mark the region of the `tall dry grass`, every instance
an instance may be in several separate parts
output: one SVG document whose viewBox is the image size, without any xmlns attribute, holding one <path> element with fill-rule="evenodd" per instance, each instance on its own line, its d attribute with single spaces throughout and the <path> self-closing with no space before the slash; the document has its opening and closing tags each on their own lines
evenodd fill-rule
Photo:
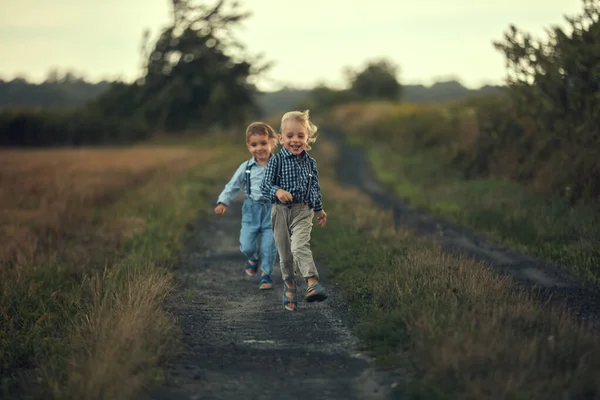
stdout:
<svg viewBox="0 0 600 400">
<path fill-rule="evenodd" d="M 149 250 L 162 245 L 169 249 L 173 241 L 153 242 L 156 233 L 134 254 L 126 247 L 132 238 L 140 236 L 154 223 L 154 231 L 161 231 L 152 214 L 144 215 L 147 205 L 171 200 L 176 182 L 194 166 L 206 163 L 219 153 L 197 149 L 141 147 L 137 148 L 62 150 L 0 151 L 0 364 L 4 396 L 20 396 L 25 391 L 43 398 L 51 393 L 57 398 L 125 398 L 138 390 L 152 368 L 170 343 L 173 327 L 160 306 L 171 287 L 171 277 L 158 265 L 165 260 Z M 167 220 L 163 229 L 168 236 L 180 237 L 170 232 Z M 163 213 L 179 224 L 181 217 Z"/>
<path fill-rule="evenodd" d="M 105 206 L 117 200 L 123 192 L 135 188 L 148 180 L 151 175 L 162 169 L 173 170 L 184 170 L 207 157 L 207 153 L 198 150 L 149 148 L 130 148 L 124 149 L 40 150 L 23 151 L 11 150 L 0 150 L 0 235 L 11 239 L 0 242 L 0 263 L 19 265 L 61 260 L 65 257 L 75 256 L 76 250 L 63 248 L 58 242 L 78 236 L 85 241 L 89 241 L 88 235 L 98 235 L 97 229 L 86 229 L 94 220 L 94 208 Z M 137 229 L 141 221 L 120 221 L 125 225 L 121 231 L 110 233 L 104 240 L 111 241 L 122 233 L 126 236 L 129 229 Z"/>
</svg>

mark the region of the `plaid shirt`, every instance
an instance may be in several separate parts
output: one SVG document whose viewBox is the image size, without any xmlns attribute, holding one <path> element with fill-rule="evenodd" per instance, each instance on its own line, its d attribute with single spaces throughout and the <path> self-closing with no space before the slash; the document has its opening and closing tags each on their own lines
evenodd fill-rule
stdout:
<svg viewBox="0 0 600 400">
<path fill-rule="evenodd" d="M 305 151 L 300 159 L 295 155 L 283 147 L 277 156 L 270 159 L 267 165 L 261 187 L 262 195 L 274 204 L 281 204 L 275 193 L 279 188 L 287 191 L 292 194 L 293 199 L 292 204 L 305 203 L 316 212 L 321 211 L 323 208 L 316 161 Z M 277 164 L 281 161 L 281 165 Z"/>
</svg>

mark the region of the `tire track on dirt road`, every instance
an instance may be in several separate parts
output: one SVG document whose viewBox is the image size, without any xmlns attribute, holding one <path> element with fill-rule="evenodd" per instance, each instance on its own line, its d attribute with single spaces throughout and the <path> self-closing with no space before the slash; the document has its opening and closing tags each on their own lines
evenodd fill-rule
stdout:
<svg viewBox="0 0 600 400">
<path fill-rule="evenodd" d="M 279 268 L 275 268 L 274 290 L 259 292 L 257 279 L 247 278 L 243 272 L 244 258 L 239 249 L 240 203 L 235 201 L 224 216 L 204 218 L 195 228 L 187 242 L 180 264 L 175 272 L 178 283 L 177 295 L 169 300 L 168 308 L 177 319 L 182 331 L 182 349 L 168 364 L 166 385 L 148 390 L 142 398 L 175 400 L 192 399 L 287 399 L 365 399 L 381 400 L 391 398 L 394 381 L 375 370 L 372 361 L 357 350 L 357 339 L 351 334 L 348 309 L 336 291 L 323 279 L 330 296 L 325 302 L 308 304 L 300 297 L 305 287 L 304 281 L 298 277 L 299 312 L 287 312 L 282 305 L 282 284 Z"/>
<path fill-rule="evenodd" d="M 513 278 L 520 287 L 531 290 L 543 301 L 550 301 L 555 304 L 566 304 L 573 316 L 583 323 L 590 323 L 600 327 L 600 289 L 597 285 L 581 283 L 576 277 L 543 260 L 508 250 L 506 247 L 491 243 L 483 236 L 450 222 L 444 218 L 414 209 L 392 194 L 376 180 L 364 151 L 348 142 L 342 134 L 334 129 L 327 129 L 326 137 L 334 143 L 339 152 L 337 171 L 340 181 L 345 185 L 356 187 L 371 197 L 375 204 L 384 209 L 392 209 L 397 226 L 408 228 L 420 235 L 425 236 L 435 241 L 447 251 L 466 255 L 476 260 L 485 262 L 500 275 L 507 275 Z"/>
</svg>

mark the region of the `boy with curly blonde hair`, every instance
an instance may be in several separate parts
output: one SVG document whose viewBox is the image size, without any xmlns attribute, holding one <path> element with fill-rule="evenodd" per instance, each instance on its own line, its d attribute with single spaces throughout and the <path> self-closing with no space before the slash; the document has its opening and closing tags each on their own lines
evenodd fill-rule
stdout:
<svg viewBox="0 0 600 400">
<path fill-rule="evenodd" d="M 317 221 L 321 227 L 325 227 L 327 215 L 323 209 L 321 192 L 318 177 L 317 163 L 306 151 L 311 149 L 310 143 L 315 143 L 317 128 L 310 120 L 308 110 L 287 112 L 282 116 L 278 138 L 282 148 L 278 154 L 270 159 L 267 165 L 261 188 L 262 194 L 272 203 L 271 218 L 274 234 L 274 238 L 279 254 L 282 277 L 284 281 L 283 302 L 285 309 L 292 311 L 297 310 L 296 286 L 294 276 L 295 264 L 308 285 L 304 298 L 306 302 L 321 301 L 327 299 L 327 294 L 319 282 L 319 277 L 310 246 L 310 240 L 313 223 L 313 215 L 317 216 Z"/>
</svg>

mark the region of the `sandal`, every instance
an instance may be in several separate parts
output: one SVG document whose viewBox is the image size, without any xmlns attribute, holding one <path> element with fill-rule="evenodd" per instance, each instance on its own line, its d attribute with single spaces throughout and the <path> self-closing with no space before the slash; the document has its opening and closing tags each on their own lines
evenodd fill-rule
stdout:
<svg viewBox="0 0 600 400">
<path fill-rule="evenodd" d="M 273 285 L 270 275 L 261 275 L 259 278 L 259 290 L 265 290 L 272 289 Z"/>
<path fill-rule="evenodd" d="M 254 265 L 247 261 L 244 268 L 247 275 L 252 277 L 256 275 L 258 267 L 258 259 Z"/>
<path fill-rule="evenodd" d="M 289 311 L 296 311 L 298 302 L 297 303 L 296 289 L 296 285 L 293 286 L 295 287 L 288 287 L 286 283 L 284 281 L 283 290 L 283 304 L 285 309 Z M 287 296 L 287 293 L 293 293 L 293 297 L 291 298 Z M 293 306 L 295 307 L 290 307 L 291 304 L 295 305 Z"/>
<path fill-rule="evenodd" d="M 305 301 L 310 302 L 315 302 L 315 301 L 319 302 L 324 301 L 328 297 L 323 287 L 318 283 L 315 284 L 310 286 L 309 286 L 306 291 L 305 298 L 304 296 Z"/>
</svg>

